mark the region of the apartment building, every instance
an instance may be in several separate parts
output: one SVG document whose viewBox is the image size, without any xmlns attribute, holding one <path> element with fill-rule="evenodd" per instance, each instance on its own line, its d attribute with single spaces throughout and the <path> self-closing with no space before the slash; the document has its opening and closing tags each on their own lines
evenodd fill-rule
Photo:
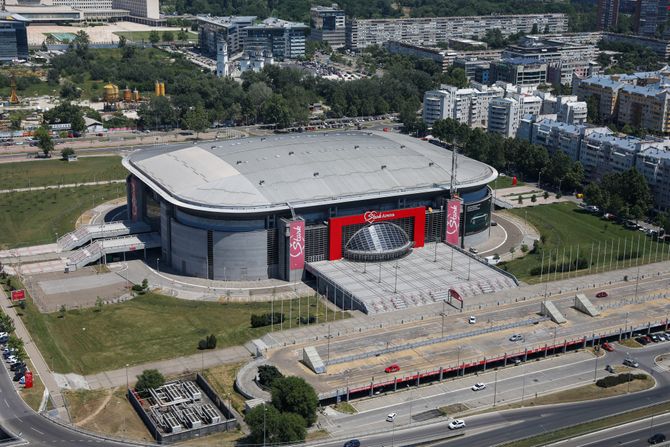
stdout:
<svg viewBox="0 0 670 447">
<path fill-rule="evenodd" d="M 619 0 L 598 0 L 597 7 L 597 29 L 601 31 L 605 30 L 609 30 L 616 27 L 618 22 L 619 8 Z"/>
<path fill-rule="evenodd" d="M 557 115 L 557 119 L 562 122 L 575 125 L 584 124 L 586 123 L 588 112 L 587 107 L 587 103 L 582 101 L 570 101 L 561 103 Z"/>
<path fill-rule="evenodd" d="M 392 40 L 421 45 L 436 46 L 438 42 L 448 42 L 450 38 L 464 38 L 479 39 L 485 36 L 487 30 L 500 29 L 504 35 L 514 34 L 520 32 L 530 33 L 535 25 L 538 30 L 550 33 L 559 33 L 566 32 L 568 27 L 568 17 L 564 14 L 556 14 L 499 15 L 481 16 L 453 17 L 400 18 L 396 19 L 352 19 L 347 22 L 347 47 L 353 50 L 361 50 L 372 45 L 382 45 Z"/>
<path fill-rule="evenodd" d="M 473 83 L 472 87 L 460 89 L 454 86 L 444 85 L 438 90 L 428 91 L 424 94 L 423 113 L 423 120 L 430 126 L 437 120 L 449 118 L 472 127 L 486 128 L 489 114 L 489 104 L 496 98 L 502 98 L 505 92 L 502 88 L 494 86 L 490 87 L 482 84 Z"/>
<path fill-rule="evenodd" d="M 655 146 L 645 148 L 640 151 L 637 156 L 635 165 L 638 171 L 642 173 L 650 187 L 654 199 L 655 207 L 660 211 L 670 211 L 670 153 L 667 146 L 661 147 Z"/>
<path fill-rule="evenodd" d="M 516 136 L 520 118 L 520 105 L 518 101 L 512 98 L 496 98 L 490 101 L 488 112 L 488 123 L 487 128 L 488 132 L 499 134 L 509 138 Z"/>
<path fill-rule="evenodd" d="M 253 24 L 256 20 L 256 16 L 236 16 L 214 17 L 203 17 L 198 17 L 199 41 L 201 52 L 211 57 L 215 57 L 217 53 L 217 44 L 222 38 L 226 43 L 229 54 L 234 54 L 242 50 L 246 33 L 245 29 Z"/>
</svg>

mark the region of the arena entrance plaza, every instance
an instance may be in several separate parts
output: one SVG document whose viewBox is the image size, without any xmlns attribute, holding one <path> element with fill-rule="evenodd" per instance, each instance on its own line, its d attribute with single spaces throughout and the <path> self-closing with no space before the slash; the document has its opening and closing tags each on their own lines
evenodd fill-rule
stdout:
<svg viewBox="0 0 670 447">
<path fill-rule="evenodd" d="M 443 243 L 429 243 L 423 248 L 415 249 L 408 255 L 397 260 L 375 263 L 354 262 L 345 260 L 312 262 L 306 265 L 306 270 L 315 276 L 317 290 L 340 308 L 349 309 L 356 309 L 368 314 L 375 314 L 442 302 L 449 297 L 449 289 L 455 290 L 464 298 L 489 293 L 493 293 L 517 286 L 516 280 L 510 275 L 487 264 L 484 260 Z M 458 302 L 452 301 L 452 305 L 459 306 Z"/>
</svg>

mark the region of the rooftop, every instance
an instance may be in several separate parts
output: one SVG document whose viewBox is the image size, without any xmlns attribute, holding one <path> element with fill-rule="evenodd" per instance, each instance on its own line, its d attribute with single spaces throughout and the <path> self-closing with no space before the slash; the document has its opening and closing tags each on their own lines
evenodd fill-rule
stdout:
<svg viewBox="0 0 670 447">
<path fill-rule="evenodd" d="M 351 131 L 346 132 L 293 134 L 205 143 L 186 148 L 166 150 L 161 148 L 140 150 L 128 155 L 123 161 L 124 166 L 168 201 L 182 207 L 205 211 L 238 213 L 263 212 L 389 197 L 448 190 L 451 182 L 452 152 L 424 141 L 396 133 Z M 486 164 L 462 156 L 458 158 L 458 171 L 455 183 L 461 188 L 485 185 L 497 176 L 497 172 Z"/>
<path fill-rule="evenodd" d="M 253 29 L 276 28 L 281 28 L 285 29 L 292 28 L 303 28 L 307 29 L 309 27 L 303 23 L 287 21 L 282 19 L 270 17 L 264 20 L 260 24 L 256 24 L 246 28 L 249 29 Z"/>
</svg>

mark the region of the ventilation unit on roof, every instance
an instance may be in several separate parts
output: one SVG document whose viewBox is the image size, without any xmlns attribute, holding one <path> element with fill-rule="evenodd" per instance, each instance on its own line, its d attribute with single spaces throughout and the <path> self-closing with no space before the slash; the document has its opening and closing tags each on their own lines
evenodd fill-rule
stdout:
<svg viewBox="0 0 670 447">
<path fill-rule="evenodd" d="M 354 148 L 355 149 L 357 150 L 361 147 L 359 145 L 355 145 Z"/>
<path fill-rule="evenodd" d="M 430 163 L 428 164 L 430 168 L 431 167 L 434 166 L 434 162 L 430 161 L 432 162 L 428 162 Z"/>
<path fill-rule="evenodd" d="M 237 160 L 236 163 L 236 165 L 242 164 L 244 162 L 240 160 Z"/>
<path fill-rule="evenodd" d="M 401 145 L 400 148 L 403 149 L 407 147 L 405 145 Z"/>
<path fill-rule="evenodd" d="M 263 185 L 265 182 L 265 180 L 260 180 L 259 183 L 259 185 Z"/>
<path fill-rule="evenodd" d="M 294 151 L 291 151 L 287 154 L 290 156 L 294 155 L 295 154 Z"/>
<path fill-rule="evenodd" d="M 383 170 L 387 168 L 387 165 L 381 165 L 381 169 Z"/>
<path fill-rule="evenodd" d="M 319 172 L 314 172 L 313 175 L 315 177 L 319 176 Z"/>
</svg>

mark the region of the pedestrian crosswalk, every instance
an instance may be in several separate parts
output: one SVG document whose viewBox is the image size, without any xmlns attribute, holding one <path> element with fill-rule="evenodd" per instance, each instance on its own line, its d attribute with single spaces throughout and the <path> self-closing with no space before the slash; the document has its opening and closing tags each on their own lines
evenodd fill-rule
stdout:
<svg viewBox="0 0 670 447">
<path fill-rule="evenodd" d="M 668 371 L 668 369 L 660 365 L 656 365 L 652 367 L 653 371 L 657 372 L 664 373 Z"/>
</svg>

